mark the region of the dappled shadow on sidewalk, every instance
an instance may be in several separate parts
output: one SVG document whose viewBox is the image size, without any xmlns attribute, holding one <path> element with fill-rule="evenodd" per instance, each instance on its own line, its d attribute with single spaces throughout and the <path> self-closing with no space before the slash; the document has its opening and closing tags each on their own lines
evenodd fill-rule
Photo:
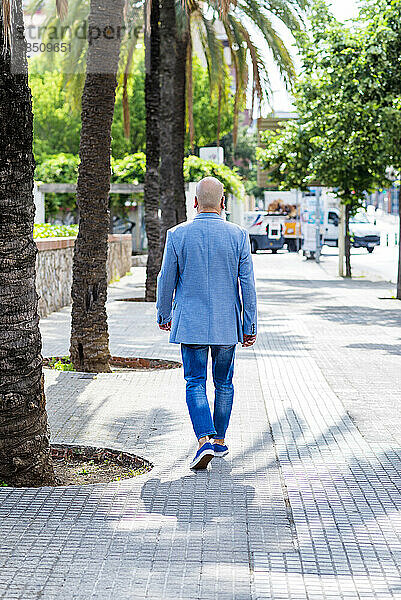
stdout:
<svg viewBox="0 0 401 600">
<path fill-rule="evenodd" d="M 146 390 L 151 381 L 152 372 L 136 373 L 132 376 L 116 374 L 110 375 L 102 375 L 98 378 L 86 379 L 79 373 L 60 372 L 52 383 L 46 387 L 46 396 L 49 409 L 48 415 L 52 441 L 81 444 L 104 445 L 119 448 L 134 452 L 141 437 L 150 449 L 159 444 L 164 444 L 169 435 L 176 430 L 178 418 L 176 414 L 164 406 L 150 407 L 138 403 L 138 399 L 146 398 Z"/>
<path fill-rule="evenodd" d="M 401 306 L 393 310 L 385 309 L 379 309 L 371 307 L 365 307 L 354 305 L 334 306 L 328 305 L 311 308 L 310 313 L 323 319 L 343 324 L 354 325 L 370 325 L 390 327 L 401 327 Z"/>
<path fill-rule="evenodd" d="M 325 411 L 309 414 L 306 420 L 301 412 L 289 406 L 278 420 L 272 420 L 271 426 L 277 450 L 277 457 L 282 468 L 297 532 L 298 558 L 288 562 L 258 555 L 266 573 L 280 572 L 287 580 L 309 585 L 323 598 L 326 584 L 338 597 L 353 588 L 356 594 L 366 592 L 384 595 L 389 590 L 394 593 L 400 588 L 394 581 L 399 577 L 374 579 L 370 586 L 366 585 L 368 575 L 376 569 L 397 572 L 401 563 L 401 541 L 399 534 L 401 503 L 401 448 L 375 446 L 374 450 L 360 438 L 348 416 L 344 412 L 332 423 L 317 429 L 316 423 Z M 260 469 L 260 475 L 272 465 L 272 461 Z M 254 450 L 250 447 L 244 457 L 244 463 Z M 272 597 L 280 593 L 279 587 L 273 588 Z"/>
<path fill-rule="evenodd" d="M 256 561 L 256 578 L 282 574 L 287 580 L 318 587 L 328 583 L 341 598 L 341 592 L 354 585 L 360 593 L 365 590 L 369 571 L 379 568 L 382 560 L 388 566 L 401 561 L 401 543 L 395 526 L 401 506 L 401 448 L 374 453 L 354 443 L 353 426 L 344 414 L 314 436 L 310 425 L 298 410 L 290 406 L 278 420 L 271 423 L 273 434 L 280 443 L 276 450 L 285 476 L 298 534 L 298 546 L 281 550 L 289 560 L 278 560 L 278 531 L 270 525 L 282 517 L 281 527 L 291 527 L 288 513 L 278 513 L 274 500 L 262 489 L 262 495 L 253 483 L 254 477 L 261 486 L 270 468 L 276 468 L 275 460 L 267 461 L 255 471 L 251 458 L 260 449 L 259 440 L 231 460 L 214 459 L 208 472 L 174 475 L 176 466 L 185 456 L 173 446 L 168 477 L 147 475 L 113 484 L 64 488 L 0 489 L 1 535 L 0 564 L 6 563 L 12 587 L 26 585 L 26 593 L 34 597 L 39 588 L 46 595 L 61 580 L 63 594 L 82 600 L 95 597 L 103 585 L 114 586 L 122 600 L 145 595 L 151 585 L 154 598 L 170 598 L 183 577 L 187 583 L 186 598 L 197 598 L 199 587 L 216 585 L 216 568 L 220 568 L 219 585 L 232 590 L 234 578 L 240 574 L 247 592 L 232 598 L 249 598 L 250 566 Z M 396 593 L 400 585 L 383 577 L 371 585 L 378 597 L 388 588 Z M 346 454 L 339 451 L 340 447 L 347 448 Z M 265 431 L 267 445 L 270 433 Z"/>
<path fill-rule="evenodd" d="M 351 344 L 347 345 L 347 348 L 350 348 L 366 350 L 377 350 L 381 352 L 385 352 L 389 354 L 396 355 L 396 356 L 401 355 L 401 343 L 396 344 L 362 343 L 360 344 Z"/>
<path fill-rule="evenodd" d="M 353 279 L 345 278 L 319 279 L 305 277 L 298 279 L 288 278 L 284 277 L 280 278 L 274 277 L 268 278 L 258 277 L 257 282 L 259 286 L 271 284 L 275 285 L 279 284 L 285 287 L 304 288 L 318 288 L 332 290 L 333 288 L 340 289 L 349 289 L 353 290 L 361 288 L 376 290 L 381 290 L 390 286 L 386 281 L 373 281 L 357 278 Z"/>
</svg>

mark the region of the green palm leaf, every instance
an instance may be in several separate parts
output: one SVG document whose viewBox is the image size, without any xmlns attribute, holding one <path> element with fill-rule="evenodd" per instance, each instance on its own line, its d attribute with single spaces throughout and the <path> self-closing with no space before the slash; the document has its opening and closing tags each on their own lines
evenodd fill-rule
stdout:
<svg viewBox="0 0 401 600">
<path fill-rule="evenodd" d="M 295 68 L 291 57 L 283 41 L 274 28 L 271 21 L 255 0 L 240 0 L 238 4 L 238 12 L 244 15 L 259 29 L 272 53 L 274 60 L 278 67 L 283 78 L 288 85 L 295 78 Z M 299 29 L 299 22 L 293 17 L 295 20 L 290 19 L 286 24 L 283 17 L 281 20 L 292 30 Z"/>
</svg>

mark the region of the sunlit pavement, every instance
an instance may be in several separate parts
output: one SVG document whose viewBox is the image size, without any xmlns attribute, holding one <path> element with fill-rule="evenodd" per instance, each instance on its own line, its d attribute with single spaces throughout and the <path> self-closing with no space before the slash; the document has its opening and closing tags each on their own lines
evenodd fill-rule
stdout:
<svg viewBox="0 0 401 600">
<path fill-rule="evenodd" d="M 353 275 L 357 277 L 361 277 L 377 281 L 383 280 L 389 282 L 396 283 L 398 270 L 398 246 L 389 246 L 381 245 L 374 248 L 373 253 L 369 254 L 365 248 L 352 248 L 351 253 L 351 264 Z M 322 260 L 330 267 L 330 271 L 333 275 L 337 275 L 338 271 L 338 248 L 323 246 L 322 251 Z"/>
<path fill-rule="evenodd" d="M 52 440 L 103 445 L 132 451 L 152 461 L 155 466 L 147 475 L 113 484 L 49 489 L 0 489 L 0 596 L 12 599 L 177 599 L 290 599 L 401 598 L 401 432 L 400 307 L 389 292 L 389 284 L 359 278 L 354 281 L 339 280 L 325 256 L 320 266 L 295 254 L 266 252 L 254 256 L 259 296 L 259 337 L 254 350 L 239 349 L 236 367 L 236 399 L 228 440 L 231 451 L 227 459 L 214 460 L 208 473 L 191 473 L 187 467 L 195 446 L 186 410 L 182 370 L 105 375 L 83 380 L 79 374 L 46 372 L 46 386 Z M 154 325 L 154 304 L 116 302 L 117 298 L 143 294 L 144 268 L 136 268 L 133 275 L 112 286 L 108 306 L 112 354 L 178 358 L 178 349 Z M 69 308 L 42 320 L 45 355 L 64 354 L 68 348 Z"/>
</svg>

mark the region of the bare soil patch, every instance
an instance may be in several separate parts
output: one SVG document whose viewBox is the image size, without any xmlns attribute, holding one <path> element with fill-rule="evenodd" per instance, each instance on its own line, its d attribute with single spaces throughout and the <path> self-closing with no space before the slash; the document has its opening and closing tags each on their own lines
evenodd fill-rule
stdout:
<svg viewBox="0 0 401 600">
<path fill-rule="evenodd" d="M 111 359 L 111 366 L 113 370 L 128 368 L 128 369 L 137 370 L 146 369 L 144 370 L 166 369 L 179 368 L 183 365 L 180 362 L 162 359 L 141 358 L 131 357 L 121 357 L 113 356 Z"/>
<path fill-rule="evenodd" d="M 163 359 L 135 357 L 124 357 L 112 356 L 111 358 L 110 365 L 113 372 L 119 372 L 129 370 L 159 370 L 179 368 L 183 365 L 180 362 Z M 43 357 L 43 365 L 45 367 L 62 371 L 75 371 L 75 370 L 68 356 Z"/>
<path fill-rule="evenodd" d="M 135 477 L 149 471 L 153 465 L 148 461 L 127 452 L 120 452 L 112 449 L 62 444 L 51 444 L 52 457 L 56 479 L 56 486 L 81 485 L 99 483 L 107 483 Z"/>
<path fill-rule="evenodd" d="M 129 297 L 127 298 L 121 298 L 115 299 L 115 301 L 130 302 L 145 302 L 145 297 Z"/>
</svg>

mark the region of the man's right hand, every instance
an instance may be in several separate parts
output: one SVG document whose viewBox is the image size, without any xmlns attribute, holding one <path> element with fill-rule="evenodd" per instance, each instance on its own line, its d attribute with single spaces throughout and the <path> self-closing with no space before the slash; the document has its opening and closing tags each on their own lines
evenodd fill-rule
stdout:
<svg viewBox="0 0 401 600">
<path fill-rule="evenodd" d="M 245 347 L 249 347 L 253 345 L 256 341 L 256 335 L 248 335 L 244 334 L 243 337 L 244 338 L 243 341 L 242 346 Z"/>
<path fill-rule="evenodd" d="M 159 324 L 159 328 L 164 331 L 170 331 L 171 329 L 171 319 L 170 321 L 164 324 Z"/>
</svg>

